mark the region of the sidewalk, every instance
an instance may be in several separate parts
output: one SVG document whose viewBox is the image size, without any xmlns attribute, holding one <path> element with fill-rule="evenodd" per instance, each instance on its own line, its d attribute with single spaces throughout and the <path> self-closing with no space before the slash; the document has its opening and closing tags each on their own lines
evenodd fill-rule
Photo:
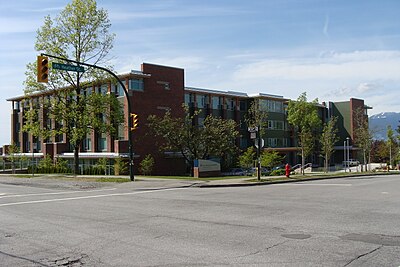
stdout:
<svg viewBox="0 0 400 267">
<path fill-rule="evenodd" d="M 37 175 L 33 178 L 19 178 L 8 175 L 0 175 L 0 184 L 23 185 L 53 189 L 91 190 L 109 187 L 132 190 L 155 190 L 173 188 L 198 187 L 199 188 L 224 187 L 255 186 L 274 184 L 299 182 L 317 180 L 321 180 L 353 177 L 368 176 L 400 174 L 399 172 L 355 173 L 344 175 L 339 173 L 321 176 L 321 174 L 310 175 L 305 177 L 295 177 L 287 178 L 284 176 L 269 176 L 261 177 L 261 181 L 257 181 L 257 177 L 248 177 L 232 178 L 217 180 L 204 180 L 196 178 L 188 179 L 179 179 L 157 178 L 142 176 L 135 176 L 135 181 L 119 183 L 111 182 L 98 182 L 94 180 L 100 177 L 90 176 L 67 176 L 58 179 L 50 175 Z M 125 178 L 129 181 L 129 176 L 115 176 L 115 178 Z M 107 176 L 107 178 L 113 178 L 113 176 Z"/>
</svg>

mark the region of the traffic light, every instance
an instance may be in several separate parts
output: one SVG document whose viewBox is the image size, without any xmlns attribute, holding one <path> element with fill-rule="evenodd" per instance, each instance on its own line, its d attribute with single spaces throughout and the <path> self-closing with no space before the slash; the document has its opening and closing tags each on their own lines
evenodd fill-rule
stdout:
<svg viewBox="0 0 400 267">
<path fill-rule="evenodd" d="M 37 59 L 37 82 L 49 83 L 48 82 L 48 76 L 49 72 L 48 63 L 48 57 L 42 56 L 38 56 Z"/>
<path fill-rule="evenodd" d="M 132 131 L 138 128 L 138 115 L 134 113 L 131 113 L 130 115 L 132 118 L 132 124 L 131 131 Z"/>
</svg>

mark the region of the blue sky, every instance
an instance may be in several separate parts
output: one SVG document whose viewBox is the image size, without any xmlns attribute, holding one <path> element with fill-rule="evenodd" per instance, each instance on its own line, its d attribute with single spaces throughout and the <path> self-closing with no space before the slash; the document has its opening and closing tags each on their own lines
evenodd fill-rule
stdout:
<svg viewBox="0 0 400 267">
<path fill-rule="evenodd" d="M 98 1 L 98 6 L 108 10 L 112 26 L 112 32 L 116 33 L 115 44 L 112 52 L 115 69 L 120 73 L 139 69 L 142 62 L 153 63 L 185 68 L 185 85 L 195 87 L 256 93 L 260 92 L 279 95 L 294 99 L 306 90 L 310 100 L 317 98 L 321 101 L 345 101 L 351 97 L 362 98 L 373 108 L 370 115 L 386 111 L 400 111 L 400 15 L 400 0 L 361 1 L 271 0 L 112 0 Z M 37 53 L 34 49 L 36 30 L 41 26 L 46 15 L 56 16 L 69 1 L 61 0 L 11 1 L 0 0 L 0 76 L 1 80 L 0 91 L 1 111 L 0 124 L 0 145 L 10 143 L 10 119 L 11 103 L 5 102 L 7 98 L 23 94 L 24 73 L 26 64 L 35 60 Z"/>
</svg>

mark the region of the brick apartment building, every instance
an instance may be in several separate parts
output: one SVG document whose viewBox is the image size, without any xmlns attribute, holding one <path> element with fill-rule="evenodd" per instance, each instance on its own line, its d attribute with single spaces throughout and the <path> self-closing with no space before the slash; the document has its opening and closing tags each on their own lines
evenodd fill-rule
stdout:
<svg viewBox="0 0 400 267">
<path fill-rule="evenodd" d="M 289 99 L 279 96 L 260 93 L 252 96 L 241 92 L 223 91 L 189 87 L 185 87 L 184 78 L 184 70 L 179 68 L 143 63 L 140 71 L 133 71 L 119 76 L 128 90 L 132 110 L 128 111 L 125 94 L 120 86 L 108 83 L 85 88 L 86 92 L 114 93 L 124 107 L 125 121 L 129 120 L 129 113 L 138 113 L 139 121 L 139 128 L 133 132 L 133 146 L 135 163 L 136 167 L 146 155 L 150 154 L 154 157 L 156 165 L 154 174 L 174 175 L 188 172 L 185 162 L 179 154 L 171 152 L 160 152 L 155 137 L 148 135 L 149 130 L 146 125 L 146 118 L 150 115 L 162 116 L 168 109 L 173 116 L 180 117 L 185 115 L 181 104 L 185 103 L 191 111 L 196 110 L 200 111 L 196 124 L 201 125 L 207 115 L 219 116 L 225 119 L 234 119 L 239 126 L 240 136 L 236 142 L 242 150 L 254 145 L 244 121 L 244 117 L 253 99 L 259 99 L 262 108 L 268 111 L 268 127 L 264 138 L 265 148 L 275 150 L 284 155 L 289 163 L 294 164 L 301 162 L 297 154 L 298 148 L 293 132 L 287 124 L 286 116 L 287 104 Z M 6 100 L 12 103 L 11 124 L 11 143 L 18 145 L 23 154 L 30 155 L 35 151 L 34 157 L 43 157 L 48 154 L 52 157 L 58 157 L 72 160 L 73 154 L 65 134 L 61 136 L 52 137 L 48 140 L 40 140 L 27 133 L 21 131 L 24 120 L 24 110 L 29 107 L 28 102 L 24 102 L 25 96 L 18 96 Z M 126 126 L 120 125 L 117 137 L 113 138 L 106 134 L 97 133 L 93 131 L 84 141 L 81 147 L 80 156 L 81 163 L 88 164 L 93 164 L 100 158 L 128 157 L 128 130 Z M 350 135 L 353 139 L 352 132 L 353 126 L 350 117 L 354 109 L 360 106 L 365 107 L 363 100 L 351 99 L 348 106 L 343 102 L 318 105 L 320 117 L 324 121 L 331 116 L 340 114 L 339 124 L 340 136 L 345 139 Z M 42 93 L 30 95 L 33 100 L 47 96 Z M 318 164 L 320 160 L 317 154 L 311 159 Z M 337 150 L 344 149 L 341 145 L 340 140 Z M 2 151 L 7 152 L 6 148 Z"/>
</svg>

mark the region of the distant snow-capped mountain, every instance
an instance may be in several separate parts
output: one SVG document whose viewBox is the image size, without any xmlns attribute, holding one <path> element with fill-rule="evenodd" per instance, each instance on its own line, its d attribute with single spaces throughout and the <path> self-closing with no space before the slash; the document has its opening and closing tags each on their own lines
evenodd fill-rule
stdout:
<svg viewBox="0 0 400 267">
<path fill-rule="evenodd" d="M 395 132 L 397 135 L 396 131 L 395 131 L 400 124 L 400 113 L 394 112 L 381 112 L 383 113 L 376 114 L 369 117 L 369 127 L 372 131 L 374 134 L 374 139 L 381 140 L 386 140 L 387 133 L 386 135 L 386 133 L 388 125 L 392 126 L 391 127 Z"/>
</svg>

